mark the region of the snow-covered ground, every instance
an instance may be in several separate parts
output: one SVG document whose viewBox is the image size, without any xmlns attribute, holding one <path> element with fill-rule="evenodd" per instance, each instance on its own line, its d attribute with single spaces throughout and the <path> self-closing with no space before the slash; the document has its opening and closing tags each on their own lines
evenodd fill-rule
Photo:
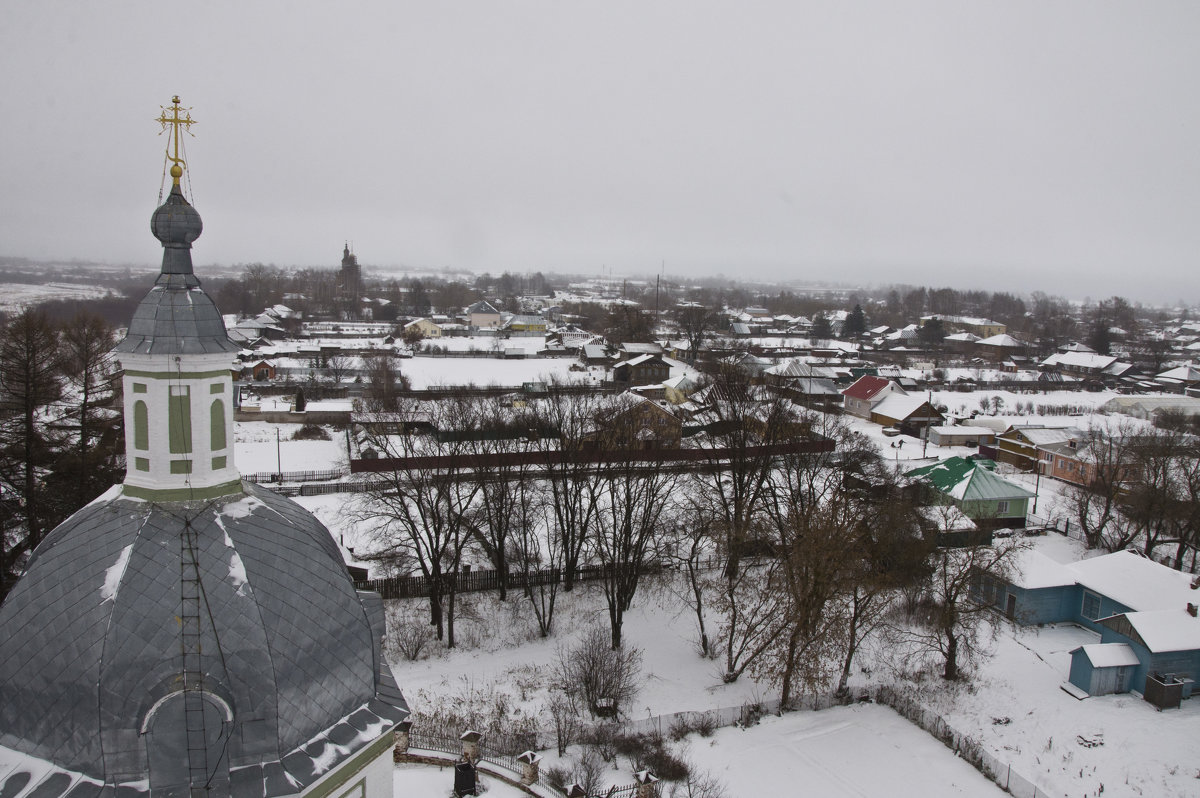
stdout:
<svg viewBox="0 0 1200 798">
<path fill-rule="evenodd" d="M 20 283 L 2 283 L 0 287 L 0 312 L 10 313 L 18 311 L 25 306 L 34 305 L 54 300 L 87 300 L 103 298 L 111 293 L 110 289 L 90 284 L 68 283 L 49 283 L 36 285 Z"/>
<path fill-rule="evenodd" d="M 452 795 L 454 784 L 454 771 L 452 765 L 442 766 L 406 763 L 396 765 L 393 774 L 394 795 L 406 798 L 421 798 Z M 527 793 L 485 773 L 479 773 L 479 784 L 487 791 L 480 793 L 490 798 L 527 798 Z"/>
<path fill-rule="evenodd" d="M 331 440 L 292 440 L 292 436 L 301 428 L 300 424 L 275 424 L 256 421 L 252 422 L 236 422 L 234 440 L 235 462 L 238 470 L 243 474 L 284 471 L 324 470 L 346 465 L 346 445 L 344 435 L 328 428 Z"/>
<path fill-rule="evenodd" d="M 747 729 L 729 728 L 719 730 L 710 738 L 690 737 L 686 756 L 723 782 L 729 798 L 760 798 L 764 796 L 821 796 L 828 798 L 871 796 L 889 796 L 896 798 L 988 797 L 1005 795 L 1001 789 L 929 735 L 887 708 L 869 703 L 814 712 L 799 712 L 765 719 L 758 725 Z"/>
<path fill-rule="evenodd" d="M 555 378 L 561 381 L 599 383 L 604 377 L 604 369 L 590 369 L 586 371 L 572 371 L 571 367 L 579 362 L 571 358 L 546 358 L 500 359 L 492 357 L 462 358 L 413 357 L 399 362 L 399 371 L 410 380 L 412 388 L 419 389 L 452 385 L 462 385 L 519 387 L 526 382 L 545 382 Z"/>
</svg>

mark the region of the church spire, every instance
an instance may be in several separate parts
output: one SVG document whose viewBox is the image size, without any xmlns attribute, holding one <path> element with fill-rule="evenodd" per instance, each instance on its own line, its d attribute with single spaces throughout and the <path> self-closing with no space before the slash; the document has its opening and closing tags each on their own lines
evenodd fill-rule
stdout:
<svg viewBox="0 0 1200 798">
<path fill-rule="evenodd" d="M 209 498 L 241 491 L 241 482 L 232 457 L 232 372 L 238 347 L 229 339 L 221 315 L 193 272 L 190 247 L 204 229 L 199 215 L 184 197 L 179 183 L 187 164 L 180 154 L 180 136 L 194 121 L 175 96 L 169 117 L 166 107 L 158 120 L 172 135 L 166 151 L 174 180 L 169 197 L 153 214 L 150 228 L 163 247 L 162 272 L 133 315 L 126 338 L 113 349 L 123 371 L 127 467 L 124 490 L 127 495 L 162 501 Z"/>
</svg>

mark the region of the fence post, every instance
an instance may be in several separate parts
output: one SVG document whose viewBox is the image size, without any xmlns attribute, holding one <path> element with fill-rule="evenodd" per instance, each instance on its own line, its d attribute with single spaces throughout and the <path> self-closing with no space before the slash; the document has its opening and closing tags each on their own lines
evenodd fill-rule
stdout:
<svg viewBox="0 0 1200 798">
<path fill-rule="evenodd" d="M 634 796 L 637 798 L 654 798 L 656 790 L 654 784 L 660 780 L 647 769 L 636 773 L 635 778 L 638 786 Z"/>
<path fill-rule="evenodd" d="M 403 755 L 407 753 L 410 745 L 411 730 L 412 722 L 407 720 L 401 722 L 396 728 L 394 735 L 395 744 L 394 747 L 394 753 L 398 755 Z"/>
<path fill-rule="evenodd" d="M 482 736 L 479 732 L 469 729 L 459 737 L 463 744 L 463 758 L 475 765 L 480 759 L 480 741 Z"/>
<path fill-rule="evenodd" d="M 522 764 L 521 783 L 527 786 L 536 783 L 539 779 L 539 764 L 542 758 L 533 751 L 526 751 L 516 758 Z"/>
</svg>

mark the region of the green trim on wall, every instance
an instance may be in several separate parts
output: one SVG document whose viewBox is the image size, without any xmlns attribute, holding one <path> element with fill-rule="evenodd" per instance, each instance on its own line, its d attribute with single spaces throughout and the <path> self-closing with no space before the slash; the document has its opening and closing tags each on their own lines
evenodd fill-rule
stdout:
<svg viewBox="0 0 1200 798">
<path fill-rule="evenodd" d="M 221 456 L 219 457 L 213 457 L 211 465 L 213 471 L 223 469 L 227 466 L 227 456 Z"/>
<path fill-rule="evenodd" d="M 133 389 L 133 393 L 147 393 L 147 388 L 146 384 L 142 383 L 134 383 L 132 387 Z"/>
<path fill-rule="evenodd" d="M 192 464 L 190 460 L 172 460 L 170 463 L 170 474 L 188 474 L 192 473 Z"/>
<path fill-rule="evenodd" d="M 123 494 L 132 497 L 157 502 L 171 502 L 195 500 L 206 500 L 242 492 L 241 479 L 205 488 L 194 488 L 188 487 L 182 488 L 156 489 L 126 484 L 122 488 Z"/>
<path fill-rule="evenodd" d="M 153 379 L 183 379 L 187 380 L 211 378 L 224 376 L 232 379 L 232 366 L 228 369 L 222 369 L 200 372 L 145 371 L 135 370 L 125 370 L 124 375 L 132 377 L 141 377 Z"/>
<path fill-rule="evenodd" d="M 150 466 L 149 459 L 140 457 L 135 457 L 135 466 L 136 470 L 147 472 L 150 470 Z"/>
<path fill-rule="evenodd" d="M 210 394 L 223 394 L 225 385 L 222 381 L 222 383 L 214 383 L 210 385 Z"/>
<path fill-rule="evenodd" d="M 302 793 L 305 798 L 327 798 L 333 793 L 349 783 L 351 779 L 382 754 L 394 747 L 394 729 L 389 729 L 379 738 L 356 756 L 341 765 L 334 772 L 334 777 L 316 787 L 310 792 Z M 338 774 L 343 777 L 337 779 Z"/>
</svg>

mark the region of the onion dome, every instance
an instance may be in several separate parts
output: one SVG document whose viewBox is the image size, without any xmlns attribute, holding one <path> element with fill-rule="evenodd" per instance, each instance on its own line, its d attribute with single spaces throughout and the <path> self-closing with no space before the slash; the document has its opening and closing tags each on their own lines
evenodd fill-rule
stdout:
<svg viewBox="0 0 1200 798">
<path fill-rule="evenodd" d="M 247 482 L 245 493 L 210 502 L 149 503 L 121 497 L 117 488 L 57 527 L 38 548 L 25 574 L 0 609 L 0 745 L 43 761 L 25 769 L 25 778 L 47 779 L 46 762 L 54 764 L 58 790 L 46 786 L 44 798 L 65 794 L 97 796 L 99 785 L 129 785 L 130 790 L 169 795 L 195 781 L 198 769 L 218 795 L 267 796 L 295 794 L 361 751 L 407 716 L 408 709 L 381 654 L 383 607 L 376 593 L 357 592 L 328 530 L 302 506 Z M 6 772 L 0 755 L 0 796 L 20 793 L 21 764 Z M 195 702 L 194 717 L 206 727 L 201 746 L 186 733 L 189 698 Z"/>
<path fill-rule="evenodd" d="M 238 346 L 229 340 L 221 314 L 211 299 L 200 287 L 200 282 L 193 272 L 190 246 L 201 234 L 203 227 L 200 216 L 184 197 L 177 181 L 164 204 L 155 210 L 151 220 L 151 230 L 164 247 L 161 272 L 153 287 L 135 311 L 126 337 L 113 351 L 120 353 L 160 354 L 202 354 L 240 351 Z"/>
</svg>

